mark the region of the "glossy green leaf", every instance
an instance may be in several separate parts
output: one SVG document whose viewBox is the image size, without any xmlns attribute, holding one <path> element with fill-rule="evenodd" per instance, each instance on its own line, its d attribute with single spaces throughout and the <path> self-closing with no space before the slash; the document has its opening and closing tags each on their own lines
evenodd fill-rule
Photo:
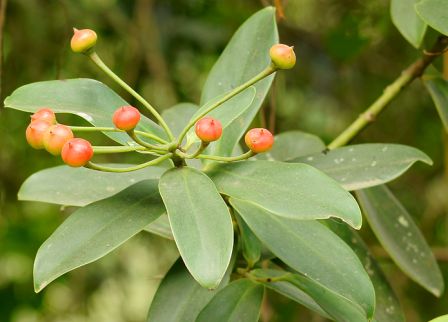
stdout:
<svg viewBox="0 0 448 322">
<path fill-rule="evenodd" d="M 419 47 L 424 37 L 426 30 L 427 26 L 418 15 L 415 10 L 414 5 L 420 0 L 391 0 L 391 17 L 394 24 L 407 41 L 417 48 Z"/>
<path fill-rule="evenodd" d="M 183 129 L 187 124 L 194 114 L 198 111 L 199 107 L 197 105 L 190 103 L 180 103 L 163 111 L 161 115 L 175 136 L 179 135 Z"/>
<path fill-rule="evenodd" d="M 101 172 L 92 170 L 85 168 L 74 168 L 66 166 L 59 166 L 46 169 L 33 174 L 23 183 L 18 193 L 18 200 L 46 202 L 55 204 L 77 206 L 84 206 L 91 203 L 111 196 L 140 181 L 150 179 L 158 179 L 167 168 L 155 166 L 142 169 L 137 171 L 124 173 Z M 110 165 L 113 166 L 130 166 L 125 164 Z"/>
<path fill-rule="evenodd" d="M 370 225 L 376 236 L 398 266 L 411 278 L 436 296 L 440 296 L 444 288 L 444 282 L 438 265 L 424 237 L 410 215 L 402 205 L 385 185 L 384 185 L 355 192 L 362 207 L 364 213 Z"/>
<path fill-rule="evenodd" d="M 437 77 L 425 76 L 423 79 L 426 87 L 432 98 L 441 119 L 444 126 L 446 132 L 448 132 L 448 81 L 443 79 L 441 76 Z"/>
<path fill-rule="evenodd" d="M 324 151 L 326 147 L 323 141 L 318 137 L 308 133 L 297 131 L 290 131 L 281 133 L 275 136 L 273 148 L 268 152 L 257 155 L 256 159 L 260 160 L 281 161 L 288 161 L 300 157 L 318 153 Z"/>
<path fill-rule="evenodd" d="M 319 306 L 323 309 L 336 321 L 346 321 L 367 322 L 368 320 L 362 307 L 354 303 L 342 295 L 327 288 L 314 280 L 298 274 L 291 274 L 284 271 L 274 270 L 261 270 L 261 269 L 250 272 L 256 277 L 265 279 L 272 278 L 284 278 L 286 283 L 294 286 L 307 294 L 318 303 Z M 273 284 L 277 284 L 277 282 L 266 282 L 266 285 Z"/>
<path fill-rule="evenodd" d="M 130 105 L 117 94 L 105 85 L 95 80 L 89 79 L 69 79 L 67 80 L 59 80 L 39 82 L 25 85 L 15 90 L 10 96 L 6 98 L 4 103 L 6 107 L 28 112 L 34 112 L 43 107 L 49 107 L 57 113 L 67 113 L 76 114 L 90 123 L 97 126 L 113 127 L 112 118 L 113 113 L 119 106 Z M 162 129 L 154 122 L 142 115 L 137 129 L 152 133 L 164 138 L 165 135 Z M 127 144 L 130 140 L 126 133 L 104 132 L 107 136 L 122 144 Z"/>
<path fill-rule="evenodd" d="M 244 221 L 239 215 L 235 215 L 238 225 L 239 234 L 241 239 L 242 252 L 243 256 L 248 264 L 249 267 L 253 267 L 255 263 L 257 263 L 261 259 L 262 246 L 260 242 Z"/>
<path fill-rule="evenodd" d="M 278 43 L 278 35 L 275 17 L 275 9 L 271 7 L 267 7 L 254 14 L 238 29 L 213 67 L 209 74 L 203 89 L 201 100 L 202 105 L 242 84 L 262 71 L 270 64 L 269 50 L 272 45 Z M 243 135 L 258 111 L 272 83 L 273 75 L 259 82 L 255 85 L 257 94 L 251 106 L 234 122 L 222 132 L 225 140 L 221 140 L 214 144 L 213 154 L 222 155 L 230 155 L 234 147 Z"/>
<path fill-rule="evenodd" d="M 218 289 L 216 290 L 207 290 L 195 281 L 184 265 L 183 261 L 180 258 L 171 268 L 159 286 L 151 304 L 148 315 L 148 322 L 188 322 L 195 321 L 200 312 L 219 290 L 228 283 L 230 276 L 231 270 L 227 271 Z"/>
<path fill-rule="evenodd" d="M 392 288 L 387 280 L 378 263 L 370 252 L 359 234 L 346 225 L 331 220 L 325 222 L 339 237 L 345 241 L 356 254 L 362 263 L 372 282 L 375 290 L 376 302 L 374 317 L 373 321 L 378 322 L 386 321 L 389 322 L 404 322 L 405 318 L 399 302 Z"/>
<path fill-rule="evenodd" d="M 94 203 L 79 209 L 69 216 L 43 244 L 39 249 L 34 264 L 34 282 L 36 293 L 58 277 L 74 269 L 97 260 L 115 249 L 140 231 L 151 222 L 164 213 L 165 209 L 157 188 L 157 180 L 147 180 L 134 185 L 114 196 Z"/>
<path fill-rule="evenodd" d="M 332 217 L 340 218 L 355 228 L 360 228 L 362 220 L 360 211 L 354 198 L 333 180 L 314 168 L 304 164 L 279 162 L 275 161 L 244 161 L 225 164 L 218 164 L 210 170 L 210 174 L 220 192 L 226 195 L 240 199 L 247 200 L 279 216 L 297 219 L 324 219 Z"/>
<path fill-rule="evenodd" d="M 290 267 L 331 290 L 350 300 L 354 306 L 358 305 L 366 311 L 370 318 L 373 314 L 375 303 L 375 294 L 371 282 L 360 261 L 350 248 L 335 234 L 325 226 L 315 221 L 296 220 L 277 216 L 249 202 L 230 198 L 231 205 L 235 208 L 255 234 L 269 250 Z"/>
<path fill-rule="evenodd" d="M 186 266 L 195 279 L 203 286 L 210 289 L 216 288 L 223 277 L 229 263 L 232 252 L 233 242 L 233 227 L 231 218 L 228 208 L 216 189 L 212 181 L 201 171 L 187 167 L 172 169 L 164 173 L 160 179 L 159 189 L 166 207 L 175 241 Z"/>
<path fill-rule="evenodd" d="M 247 279 L 239 279 L 229 284 L 217 293 L 207 305 L 200 313 L 196 321 L 197 322 L 208 322 L 212 321 L 221 322 L 257 322 L 259 319 L 260 311 L 264 293 L 264 286 L 253 282 Z"/>
<path fill-rule="evenodd" d="M 448 36 L 448 21 L 447 17 L 448 7 L 448 2 L 445 0 L 421 0 L 415 5 L 415 9 L 419 15 L 429 26 L 443 34 Z"/>
<path fill-rule="evenodd" d="M 444 316 L 440 316 L 428 322 L 448 322 L 448 315 L 442 315 Z"/>
<path fill-rule="evenodd" d="M 395 144 L 359 144 L 339 148 L 330 151 L 296 159 L 292 161 L 305 163 L 317 168 L 336 180 L 347 190 L 356 190 L 374 186 L 391 181 L 399 176 L 412 166 L 415 162 L 420 161 L 432 165 L 431 159 L 423 152 L 415 148 L 407 146 Z"/>
<path fill-rule="evenodd" d="M 168 216 L 164 214 L 145 227 L 144 230 L 150 233 L 152 233 L 164 238 L 174 240 L 174 239 L 169 221 Z"/>
</svg>

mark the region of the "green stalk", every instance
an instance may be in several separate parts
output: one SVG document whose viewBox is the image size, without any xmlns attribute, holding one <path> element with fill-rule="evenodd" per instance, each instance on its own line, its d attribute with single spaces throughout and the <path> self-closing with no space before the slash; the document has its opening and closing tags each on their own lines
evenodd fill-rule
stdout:
<svg viewBox="0 0 448 322">
<path fill-rule="evenodd" d="M 143 151 L 148 150 L 144 147 L 140 146 L 93 146 L 92 149 L 93 147 L 94 154 L 104 154 L 121 153 L 137 151 Z"/>
<path fill-rule="evenodd" d="M 87 55 L 94 63 L 110 77 L 128 92 L 133 96 L 152 113 L 157 120 L 163 128 L 171 141 L 174 140 L 174 136 L 166 123 L 161 116 L 152 105 L 147 102 L 144 98 L 128 85 L 111 70 L 101 59 L 96 52 L 92 52 Z"/>
<path fill-rule="evenodd" d="M 275 66 L 270 65 L 258 74 L 246 82 L 240 85 L 229 92 L 201 113 L 195 118 L 189 122 L 185 128 L 182 131 L 178 139 L 177 144 L 179 146 L 181 145 L 183 140 L 189 129 L 195 125 L 197 121 L 218 107 L 244 90 L 261 80 L 278 70 Z"/>
<path fill-rule="evenodd" d="M 142 146 L 147 148 L 151 150 L 158 151 L 167 151 L 167 147 L 166 146 L 154 145 L 148 143 L 140 139 L 136 134 L 134 130 L 128 130 L 130 131 L 126 131 L 126 132 L 134 141 Z"/>
<path fill-rule="evenodd" d="M 241 155 L 232 157 L 227 157 L 210 155 L 206 155 L 202 154 L 195 156 L 195 158 L 200 159 L 204 159 L 217 161 L 228 162 L 238 161 L 245 160 L 255 155 L 255 153 L 251 151 L 249 151 Z M 189 156 L 188 155 L 179 151 L 175 151 L 179 156 L 183 158 L 187 158 Z"/>
<path fill-rule="evenodd" d="M 206 149 L 209 144 L 209 142 L 207 142 L 201 141 L 201 144 L 197 150 L 193 153 L 188 155 L 187 153 L 185 156 L 185 158 L 188 159 L 192 159 L 197 157 L 202 152 Z"/>
<path fill-rule="evenodd" d="M 116 128 L 110 127 L 94 127 L 74 126 L 68 126 L 72 131 L 77 132 L 93 132 L 97 131 L 102 132 L 122 132 L 124 133 L 125 131 Z M 143 136 L 163 144 L 168 144 L 168 142 L 155 135 L 143 131 L 135 130 L 134 129 L 135 134 Z"/>
<path fill-rule="evenodd" d="M 173 153 L 169 153 L 167 154 L 159 157 L 153 160 L 151 160 L 145 163 L 130 167 L 118 168 L 110 167 L 97 164 L 96 164 L 92 162 L 88 162 L 85 166 L 87 168 L 100 171 L 107 172 L 112 172 L 119 173 L 135 171 L 143 168 L 155 165 L 164 161 L 172 157 Z"/>
</svg>

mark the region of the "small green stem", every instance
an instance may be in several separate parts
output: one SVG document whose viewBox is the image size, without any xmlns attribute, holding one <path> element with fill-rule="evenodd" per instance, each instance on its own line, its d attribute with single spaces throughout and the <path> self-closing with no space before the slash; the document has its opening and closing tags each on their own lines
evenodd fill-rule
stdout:
<svg viewBox="0 0 448 322">
<path fill-rule="evenodd" d="M 167 151 L 167 147 L 166 146 L 154 145 L 148 143 L 140 139 L 136 134 L 134 130 L 128 130 L 130 131 L 126 131 L 126 132 L 134 141 L 142 146 L 147 148 L 151 150 L 158 151 Z"/>
<path fill-rule="evenodd" d="M 206 149 L 209 144 L 209 142 L 207 142 L 201 141 L 201 144 L 197 150 L 193 153 L 189 155 L 188 154 L 186 155 L 185 156 L 186 159 L 192 159 L 197 157 L 202 152 Z"/>
<path fill-rule="evenodd" d="M 144 147 L 140 146 L 93 146 L 92 149 L 93 147 L 94 154 L 103 154 L 122 153 L 136 151 L 143 151 L 148 150 Z"/>
<path fill-rule="evenodd" d="M 164 120 L 154 107 L 145 100 L 144 98 L 128 85 L 111 70 L 101 59 L 96 52 L 92 52 L 87 55 L 95 64 L 122 87 L 133 96 L 152 113 L 157 120 L 163 128 L 171 141 L 175 139 L 170 129 Z"/>
<path fill-rule="evenodd" d="M 258 277 L 252 274 L 250 274 L 252 273 L 246 269 L 248 268 L 237 268 L 237 273 L 250 279 L 257 282 L 263 283 L 267 283 L 284 281 L 288 281 L 289 279 L 293 274 L 291 273 L 285 272 L 285 274 L 280 276 L 272 277 Z"/>
<path fill-rule="evenodd" d="M 119 173 L 135 171 L 140 169 L 158 164 L 172 157 L 173 153 L 169 153 L 167 154 L 159 157 L 153 160 L 134 166 L 131 167 L 117 168 L 105 166 L 93 163 L 94 162 L 89 162 L 84 166 L 87 168 L 100 171 L 107 172 L 114 172 Z"/>
<path fill-rule="evenodd" d="M 194 126 L 196 122 L 216 108 L 254 84 L 275 72 L 277 69 L 274 65 L 269 65 L 268 67 L 258 74 L 246 82 L 233 89 L 223 96 L 217 101 L 212 104 L 195 118 L 188 123 L 179 136 L 177 143 L 177 145 L 181 145 L 182 142 L 189 129 Z"/>
<path fill-rule="evenodd" d="M 249 151 L 241 155 L 232 157 L 225 157 L 221 156 L 207 155 L 201 154 L 196 156 L 197 159 L 204 159 L 218 161 L 227 162 L 231 162 L 236 161 L 245 160 L 255 155 L 255 153 L 251 151 Z M 188 155 L 179 151 L 175 152 L 180 156 L 186 159 Z"/>
</svg>

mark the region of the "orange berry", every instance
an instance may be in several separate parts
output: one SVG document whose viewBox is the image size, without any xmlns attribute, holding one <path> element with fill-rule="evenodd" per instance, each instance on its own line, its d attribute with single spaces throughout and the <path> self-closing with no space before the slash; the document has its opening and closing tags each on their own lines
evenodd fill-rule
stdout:
<svg viewBox="0 0 448 322">
<path fill-rule="evenodd" d="M 74 34 L 71 39 L 71 48 L 74 52 L 79 53 L 86 53 L 95 46 L 95 45 L 97 41 L 97 35 L 93 30 L 89 29 L 85 29 L 79 30 L 75 28 L 73 28 L 74 32 Z"/>
<path fill-rule="evenodd" d="M 274 138 L 272 134 L 266 129 L 262 128 L 254 128 L 247 132 L 245 136 L 245 142 L 249 149 L 255 153 L 260 153 L 265 152 L 271 149 L 274 143 Z"/>
<path fill-rule="evenodd" d="M 211 117 L 204 117 L 197 122 L 195 128 L 196 135 L 204 142 L 210 142 L 218 140 L 221 137 L 222 133 L 222 126 L 219 120 L 215 119 Z"/>
<path fill-rule="evenodd" d="M 41 120 L 37 120 L 30 123 L 26 130 L 26 139 L 30 146 L 31 146 L 36 149 L 43 149 L 44 147 L 44 143 L 43 141 L 45 132 L 49 129 L 48 128 L 52 126 L 49 122 Z"/>
<path fill-rule="evenodd" d="M 91 144 L 86 140 L 79 138 L 75 138 L 66 142 L 63 147 L 61 152 L 61 156 L 64 162 L 68 165 L 72 167 L 82 167 L 92 158 L 94 153 Z"/>
<path fill-rule="evenodd" d="M 67 126 L 60 124 L 56 125 L 52 125 L 44 134 L 43 139 L 44 146 L 46 150 L 50 153 L 54 155 L 59 155 L 65 143 L 74 137 L 72 130 Z"/>
<path fill-rule="evenodd" d="M 270 56 L 273 64 L 279 69 L 289 69 L 293 68 L 296 62 L 296 56 L 294 51 L 293 48 L 283 44 L 277 44 L 273 46 L 272 46 L 270 50 Z"/>
<path fill-rule="evenodd" d="M 121 130 L 128 131 L 134 129 L 140 120 L 141 116 L 139 110 L 132 106 L 122 106 L 115 111 L 113 115 L 113 122 L 116 128 Z"/>
<path fill-rule="evenodd" d="M 56 116 L 54 112 L 49 108 L 44 108 L 40 109 L 32 115 L 31 116 L 32 123 L 34 121 L 41 120 L 45 121 L 51 124 L 55 124 L 56 122 Z"/>
</svg>

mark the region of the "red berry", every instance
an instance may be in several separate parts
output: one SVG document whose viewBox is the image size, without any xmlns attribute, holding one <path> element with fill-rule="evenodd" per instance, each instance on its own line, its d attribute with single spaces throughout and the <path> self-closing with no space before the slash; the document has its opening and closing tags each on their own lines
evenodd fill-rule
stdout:
<svg viewBox="0 0 448 322">
<path fill-rule="evenodd" d="M 210 142 L 218 140 L 221 137 L 222 133 L 222 126 L 219 120 L 215 119 L 211 117 L 205 117 L 201 119 L 196 123 L 195 131 L 197 136 L 204 142 Z"/>
<path fill-rule="evenodd" d="M 49 152 L 54 155 L 59 155 L 65 143 L 70 140 L 74 137 L 72 130 L 68 127 L 64 125 L 58 124 L 59 125 L 54 125 L 49 128 L 44 134 L 43 141 L 45 149 Z"/>
<path fill-rule="evenodd" d="M 135 107 L 129 106 L 124 106 L 119 108 L 114 112 L 113 117 L 113 122 L 114 124 L 118 129 L 126 131 L 134 129 L 138 123 L 141 117 L 140 112 Z"/>
<path fill-rule="evenodd" d="M 54 112 L 51 109 L 47 108 L 44 108 L 40 109 L 31 116 L 32 123 L 34 121 L 41 120 L 45 121 L 51 124 L 55 124 L 56 122 L 56 116 Z"/>
<path fill-rule="evenodd" d="M 92 158 L 94 153 L 91 144 L 86 140 L 79 138 L 74 138 L 65 143 L 62 149 L 61 154 L 63 161 L 68 165 L 74 167 L 82 167 Z"/>
<path fill-rule="evenodd" d="M 245 136 L 245 142 L 249 149 L 255 153 L 260 153 L 265 152 L 271 149 L 274 143 L 274 138 L 272 134 L 266 129 L 262 128 L 254 128 L 247 132 Z"/>
<path fill-rule="evenodd" d="M 289 69 L 293 68 L 296 62 L 296 56 L 294 52 L 293 48 L 283 44 L 277 44 L 273 46 L 272 46 L 270 50 L 270 55 L 272 62 L 277 68 L 282 69 Z"/>
<path fill-rule="evenodd" d="M 44 147 L 43 139 L 45 133 L 52 125 L 46 121 L 41 120 L 37 120 L 30 123 L 26 130 L 26 137 L 27 141 L 33 148 L 38 149 L 43 149 Z"/>
<path fill-rule="evenodd" d="M 79 30 L 75 28 L 73 28 L 74 32 L 74 34 L 71 39 L 71 48 L 74 52 L 79 53 L 86 53 L 92 48 L 95 46 L 97 39 L 97 35 L 93 30 L 89 29 L 85 29 Z"/>
</svg>

